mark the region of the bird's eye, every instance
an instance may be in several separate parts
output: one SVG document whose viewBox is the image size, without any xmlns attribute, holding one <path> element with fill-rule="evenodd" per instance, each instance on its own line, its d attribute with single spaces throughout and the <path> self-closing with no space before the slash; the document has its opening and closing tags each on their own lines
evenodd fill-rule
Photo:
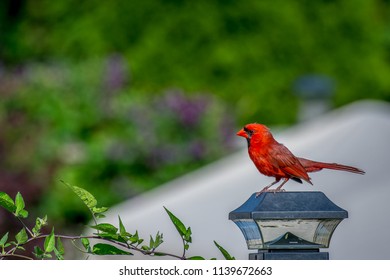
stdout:
<svg viewBox="0 0 390 280">
<path fill-rule="evenodd" d="M 247 133 L 249 137 L 251 137 L 254 131 L 249 129 L 245 127 L 244 126 L 244 131 Z"/>
</svg>

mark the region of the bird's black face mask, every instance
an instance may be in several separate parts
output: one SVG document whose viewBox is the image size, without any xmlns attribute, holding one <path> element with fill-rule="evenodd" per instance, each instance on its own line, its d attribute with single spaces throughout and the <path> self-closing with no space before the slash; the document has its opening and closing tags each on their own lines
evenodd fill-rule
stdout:
<svg viewBox="0 0 390 280">
<path fill-rule="evenodd" d="M 245 127 L 243 128 L 247 135 L 247 139 L 246 137 L 248 148 L 250 147 L 250 141 L 253 134 L 253 131 L 248 129 L 248 128 Z"/>
</svg>

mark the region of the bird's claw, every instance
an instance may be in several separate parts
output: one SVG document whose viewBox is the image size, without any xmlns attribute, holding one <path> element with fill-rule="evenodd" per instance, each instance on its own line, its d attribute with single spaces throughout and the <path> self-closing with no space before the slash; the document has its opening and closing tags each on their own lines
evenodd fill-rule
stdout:
<svg viewBox="0 0 390 280">
<path fill-rule="evenodd" d="M 264 189 L 258 192 L 256 192 L 256 197 L 260 196 L 262 193 L 266 193 L 267 192 L 271 193 L 271 192 L 275 194 L 277 192 L 284 192 L 287 190 L 278 188 L 273 189 L 265 188 Z"/>
</svg>

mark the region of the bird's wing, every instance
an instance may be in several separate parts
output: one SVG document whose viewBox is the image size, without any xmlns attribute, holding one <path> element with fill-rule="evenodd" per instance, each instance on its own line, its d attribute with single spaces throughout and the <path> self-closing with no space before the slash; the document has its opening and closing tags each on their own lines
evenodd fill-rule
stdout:
<svg viewBox="0 0 390 280">
<path fill-rule="evenodd" d="M 290 150 L 280 143 L 277 148 L 273 150 L 273 155 L 272 155 L 274 162 L 275 165 L 285 173 L 290 176 L 293 177 L 299 178 L 304 180 L 311 184 L 310 178 L 309 177 L 305 169 L 296 157 L 292 154 Z"/>
</svg>

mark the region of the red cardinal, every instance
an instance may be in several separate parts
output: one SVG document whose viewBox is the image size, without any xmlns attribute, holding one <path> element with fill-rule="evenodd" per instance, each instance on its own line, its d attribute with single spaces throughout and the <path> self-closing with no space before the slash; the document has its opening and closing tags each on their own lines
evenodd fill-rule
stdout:
<svg viewBox="0 0 390 280">
<path fill-rule="evenodd" d="M 268 191 L 276 192 L 281 191 L 284 184 L 290 179 L 302 183 L 302 179 L 311 184 L 312 184 L 308 173 L 322 170 L 324 168 L 329 169 L 346 171 L 359 174 L 365 174 L 363 170 L 354 167 L 333 163 L 328 163 L 312 161 L 307 159 L 296 157 L 285 146 L 274 139 L 269 129 L 265 125 L 253 123 L 255 124 L 248 124 L 236 134 L 245 138 L 246 138 L 248 145 L 248 152 L 251 159 L 259 171 L 266 176 L 275 177 L 275 181 L 256 194 L 257 196 L 262 193 Z M 269 190 L 270 187 L 279 182 L 283 178 L 284 181 L 274 190 Z"/>
</svg>

